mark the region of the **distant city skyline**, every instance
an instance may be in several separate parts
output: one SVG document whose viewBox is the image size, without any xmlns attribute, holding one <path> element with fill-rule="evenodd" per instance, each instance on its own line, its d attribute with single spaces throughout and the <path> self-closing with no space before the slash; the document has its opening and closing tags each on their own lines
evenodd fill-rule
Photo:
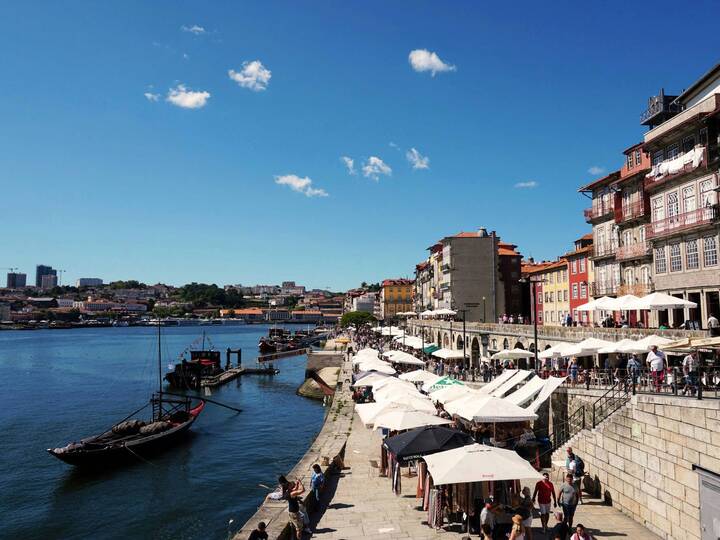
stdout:
<svg viewBox="0 0 720 540">
<path fill-rule="evenodd" d="M 622 166 L 622 150 L 641 140 L 640 114 L 661 87 L 675 95 L 717 62 L 715 17 L 701 17 L 673 29 L 673 39 L 653 39 L 646 29 L 664 27 L 677 5 L 663 0 L 648 6 L 616 1 L 601 4 L 548 6 L 527 2 L 511 12 L 502 4 L 418 2 L 411 8 L 371 0 L 359 6 L 329 1 L 311 9 L 293 2 L 217 2 L 193 5 L 162 2 L 127 2 L 121 11 L 106 3 L 12 3 L 4 8 L 8 24 L 0 36 L 0 47 L 14 52 L 0 58 L 4 78 L 0 164 L 4 182 L 0 210 L 11 233 L 0 237 L 0 263 L 31 275 L 38 260 L 67 271 L 57 276 L 65 285 L 87 276 L 179 285 L 193 281 L 218 284 L 280 282 L 291 276 L 308 287 L 342 290 L 388 278 L 412 277 L 428 246 L 446 236 L 484 226 L 515 245 L 526 258 L 553 259 L 589 230 L 581 211 L 590 203 L 576 189 Z M 694 3 L 698 13 L 718 13 L 715 2 Z"/>
</svg>

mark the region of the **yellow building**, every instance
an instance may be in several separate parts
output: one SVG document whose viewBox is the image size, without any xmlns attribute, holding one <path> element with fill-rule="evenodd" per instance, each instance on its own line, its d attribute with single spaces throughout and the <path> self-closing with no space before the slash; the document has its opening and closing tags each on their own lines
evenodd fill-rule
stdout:
<svg viewBox="0 0 720 540">
<path fill-rule="evenodd" d="M 549 326 L 561 326 L 570 311 L 570 298 L 568 268 L 567 261 L 562 258 L 557 261 L 532 264 L 524 267 L 523 272 L 530 276 L 532 280 L 537 280 L 537 312 L 538 324 Z"/>
<path fill-rule="evenodd" d="M 413 299 L 414 281 L 409 279 L 387 279 L 382 282 L 380 296 L 381 318 L 386 319 L 395 318 L 398 313 L 414 311 Z"/>
</svg>

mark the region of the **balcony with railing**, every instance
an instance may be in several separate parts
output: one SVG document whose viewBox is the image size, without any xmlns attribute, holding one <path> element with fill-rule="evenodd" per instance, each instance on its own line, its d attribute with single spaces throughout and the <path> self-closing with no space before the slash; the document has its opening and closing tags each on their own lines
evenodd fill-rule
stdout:
<svg viewBox="0 0 720 540">
<path fill-rule="evenodd" d="M 590 208 L 584 209 L 584 214 L 586 222 L 591 223 L 597 220 L 608 217 L 613 215 L 614 211 L 614 206 L 611 202 L 607 204 L 598 204 L 594 205 Z"/>
<path fill-rule="evenodd" d="M 637 243 L 620 246 L 617 250 L 615 256 L 618 261 L 625 260 L 629 260 L 642 258 L 651 254 L 651 247 L 649 242 L 637 242 Z"/>
<path fill-rule="evenodd" d="M 707 147 L 698 146 L 672 159 L 667 159 L 654 165 L 651 170 L 646 176 L 644 183 L 645 187 L 651 189 L 662 185 L 672 180 L 695 170 L 703 166 L 707 166 L 708 160 Z"/>
<path fill-rule="evenodd" d="M 615 255 L 618 247 L 611 243 L 607 243 L 605 244 L 598 244 L 594 246 L 592 251 L 591 258 L 595 260 L 612 257 L 616 256 Z"/>
<path fill-rule="evenodd" d="M 648 107 L 641 115 L 640 123 L 643 125 L 655 126 L 660 124 L 677 113 L 681 112 L 682 108 L 681 104 L 676 101 L 677 96 L 666 96 L 662 90 L 658 96 L 651 97 L 648 101 Z"/>
<path fill-rule="evenodd" d="M 647 214 L 647 204 L 645 198 L 640 199 L 629 203 L 624 203 L 617 208 L 615 214 L 615 219 L 616 223 L 620 223 L 643 217 Z"/>
<path fill-rule="evenodd" d="M 652 293 L 655 289 L 653 283 L 637 283 L 633 284 L 623 284 L 617 287 L 617 295 L 620 296 L 631 294 L 640 297 Z"/>
<path fill-rule="evenodd" d="M 656 238 L 671 235 L 680 232 L 684 232 L 699 227 L 712 224 L 718 221 L 718 204 L 705 207 L 651 222 L 646 229 L 648 238 Z"/>
<path fill-rule="evenodd" d="M 605 282 L 593 282 L 591 285 L 592 296 L 595 297 L 613 295 L 617 294 L 617 292 L 620 286 L 617 282 L 611 281 Z"/>
</svg>

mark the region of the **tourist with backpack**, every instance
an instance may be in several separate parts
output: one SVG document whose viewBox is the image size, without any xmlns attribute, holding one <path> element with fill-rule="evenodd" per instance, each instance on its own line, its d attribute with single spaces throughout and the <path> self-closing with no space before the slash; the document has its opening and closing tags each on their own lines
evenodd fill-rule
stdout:
<svg viewBox="0 0 720 540">
<path fill-rule="evenodd" d="M 582 483 L 585 473 L 585 465 L 583 460 L 579 456 L 575 455 L 571 448 L 568 448 L 567 473 L 573 476 L 573 485 L 577 491 L 578 503 L 582 505 Z"/>
</svg>

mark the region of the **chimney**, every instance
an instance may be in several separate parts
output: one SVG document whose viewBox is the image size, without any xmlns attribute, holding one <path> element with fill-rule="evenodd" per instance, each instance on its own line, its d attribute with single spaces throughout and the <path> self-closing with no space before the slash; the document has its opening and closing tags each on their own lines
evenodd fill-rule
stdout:
<svg viewBox="0 0 720 540">
<path fill-rule="evenodd" d="M 484 238 L 488 236 L 487 230 L 485 227 L 481 227 L 478 231 L 478 236 Z"/>
</svg>

